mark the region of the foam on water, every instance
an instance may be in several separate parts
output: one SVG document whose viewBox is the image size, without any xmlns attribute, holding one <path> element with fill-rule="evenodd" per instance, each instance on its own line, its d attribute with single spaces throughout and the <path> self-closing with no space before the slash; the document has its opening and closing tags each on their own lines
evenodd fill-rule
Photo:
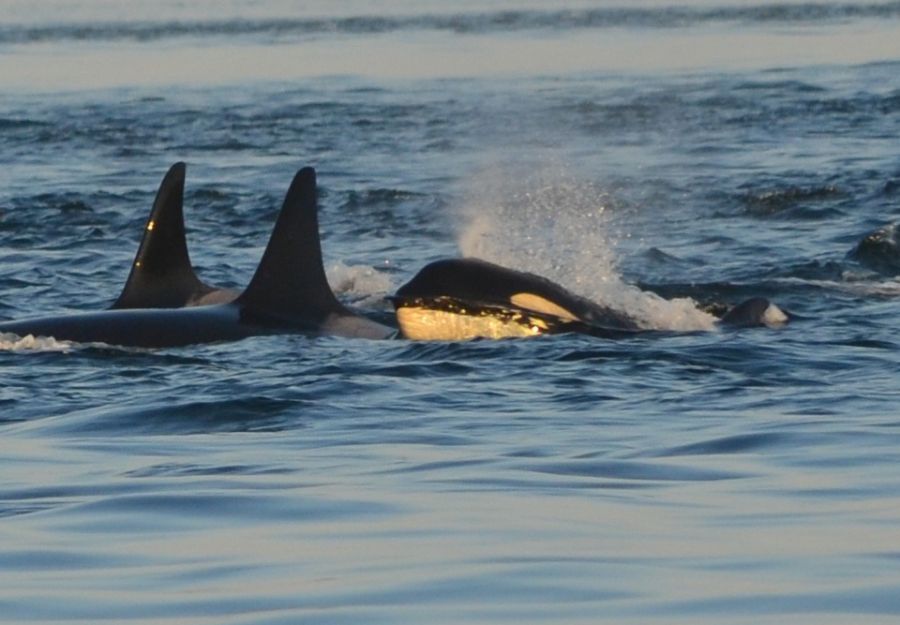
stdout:
<svg viewBox="0 0 900 625">
<path fill-rule="evenodd" d="M 336 294 L 342 299 L 348 300 L 355 305 L 366 307 L 375 306 L 384 301 L 386 296 L 393 292 L 394 286 L 389 276 L 376 270 L 370 266 L 364 265 L 348 265 L 339 261 L 327 267 L 326 272 L 329 283 Z"/>
<path fill-rule="evenodd" d="M 615 210 L 615 199 L 595 184 L 578 178 L 562 168 L 545 168 L 526 176 L 511 169 L 494 167 L 479 174 L 469 187 L 472 191 L 461 208 L 462 228 L 458 237 L 458 245 L 463 256 L 481 258 L 505 266 L 545 276 L 590 299 L 626 313 L 646 329 L 682 331 L 712 330 L 715 326 L 715 317 L 699 309 L 691 298 L 667 299 L 624 282 L 618 270 L 616 247 L 621 238 L 629 236 L 623 228 L 628 212 Z"/>
<path fill-rule="evenodd" d="M 66 341 L 59 341 L 51 337 L 36 337 L 32 335 L 28 335 L 24 337 L 9 333 L 0 333 L 0 352 L 66 352 L 72 349 L 73 343 Z"/>
</svg>

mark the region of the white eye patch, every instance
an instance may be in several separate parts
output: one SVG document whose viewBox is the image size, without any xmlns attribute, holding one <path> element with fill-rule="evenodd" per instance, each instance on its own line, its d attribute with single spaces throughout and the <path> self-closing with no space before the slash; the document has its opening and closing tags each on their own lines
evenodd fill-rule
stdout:
<svg viewBox="0 0 900 625">
<path fill-rule="evenodd" d="M 555 316 L 562 319 L 572 321 L 576 321 L 577 317 L 570 311 L 538 295 L 531 293 L 524 292 L 515 294 L 510 299 L 511 303 L 515 306 L 536 312 Z"/>
</svg>

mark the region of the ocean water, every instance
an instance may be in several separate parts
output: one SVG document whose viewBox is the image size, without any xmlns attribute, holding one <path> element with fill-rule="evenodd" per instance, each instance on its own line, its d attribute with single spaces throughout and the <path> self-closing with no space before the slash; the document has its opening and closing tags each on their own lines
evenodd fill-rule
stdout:
<svg viewBox="0 0 900 625">
<path fill-rule="evenodd" d="M 278 335 L 182 349 L 127 350 L 0 336 L 0 623 L 292 624 L 297 623 L 897 623 L 900 606 L 900 2 L 695 0 L 624 2 L 182 2 L 4 0 L 0 2 L 0 319 L 104 308 L 119 294 L 158 184 L 171 162 L 188 162 L 185 208 L 191 256 L 203 279 L 239 289 L 251 276 L 292 175 L 305 164 L 318 169 L 323 246 L 329 278 L 341 298 L 390 323 L 389 295 L 430 260 L 471 254 L 549 276 L 576 291 L 626 310 L 654 332 L 621 341 L 567 335 L 518 340 L 435 343 Z M 783 329 L 719 330 L 702 307 L 765 295 L 794 316 Z"/>
</svg>

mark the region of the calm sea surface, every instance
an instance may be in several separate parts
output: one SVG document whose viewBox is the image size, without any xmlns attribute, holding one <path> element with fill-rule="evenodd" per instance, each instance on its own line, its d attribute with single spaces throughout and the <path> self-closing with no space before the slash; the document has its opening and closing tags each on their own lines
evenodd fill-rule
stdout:
<svg viewBox="0 0 900 625">
<path fill-rule="evenodd" d="M 158 184 L 171 162 L 188 161 L 185 213 L 192 258 L 205 281 L 240 289 L 252 275 L 292 174 L 306 164 L 318 168 L 324 255 L 330 280 L 342 299 L 390 322 L 386 297 L 430 260 L 471 254 L 546 275 L 585 295 L 626 310 L 655 332 L 624 342 L 565 335 L 526 340 L 429 343 L 279 336 L 182 349 L 126 350 L 0 336 L 0 623 L 292 624 L 625 623 L 898 623 L 900 614 L 900 2 L 702 0 L 622 2 L 181 2 L 0 0 L 0 319 L 101 309 L 119 295 Z M 766 295 L 796 317 L 782 329 L 717 330 L 698 306 Z"/>
</svg>

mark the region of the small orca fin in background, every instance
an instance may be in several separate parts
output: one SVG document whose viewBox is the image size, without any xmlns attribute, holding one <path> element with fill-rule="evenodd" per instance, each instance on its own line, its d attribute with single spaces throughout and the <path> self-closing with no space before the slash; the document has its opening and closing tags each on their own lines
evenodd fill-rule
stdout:
<svg viewBox="0 0 900 625">
<path fill-rule="evenodd" d="M 764 297 L 753 297 L 735 306 L 721 318 L 721 323 L 734 327 L 755 327 L 759 326 L 774 327 L 779 327 L 786 324 L 790 320 L 790 316 Z"/>
<path fill-rule="evenodd" d="M 288 191 L 263 256 L 248 286 L 235 302 L 242 306 L 242 313 L 274 322 L 296 323 L 300 319 L 311 324 L 317 323 L 333 314 L 354 315 L 337 300 L 328 282 L 323 264 L 317 214 L 316 174 L 313 168 L 305 167 L 296 174 Z"/>
<path fill-rule="evenodd" d="M 183 213 L 183 202 L 186 164 L 179 161 L 171 167 L 161 182 L 137 253 L 128 278 L 120 295 L 112 305 L 111 309 L 150 308 L 177 308 L 191 305 L 218 290 L 201 282 L 196 275 L 190 261 L 186 240 Z"/>
</svg>

